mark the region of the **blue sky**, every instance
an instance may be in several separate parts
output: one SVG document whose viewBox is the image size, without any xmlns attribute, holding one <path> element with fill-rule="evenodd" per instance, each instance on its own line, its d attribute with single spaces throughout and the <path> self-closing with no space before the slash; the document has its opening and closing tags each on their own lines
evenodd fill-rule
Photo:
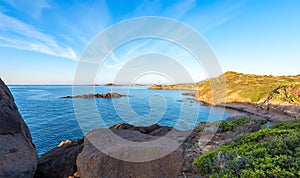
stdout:
<svg viewBox="0 0 300 178">
<path fill-rule="evenodd" d="M 91 40 L 108 27 L 123 20 L 137 17 L 150 16 L 161 16 L 175 19 L 190 26 L 198 31 L 207 41 L 215 53 L 224 72 L 230 70 L 247 73 L 282 75 L 291 75 L 300 74 L 300 0 L 294 0 L 190 0 L 180 1 L 173 0 L 155 1 L 130 0 L 132 1 L 116 0 L 105 1 L 97 0 L 88 0 L 84 1 L 74 0 L 63 1 L 59 0 L 40 0 L 36 1 L 24 0 L 0 0 L 0 76 L 7 84 L 72 84 L 78 61 L 81 55 Z M 113 81 L 117 71 L 134 57 L 144 53 L 153 52 L 160 52 L 175 58 L 189 71 L 195 81 L 199 81 L 207 77 L 205 73 L 185 51 L 171 44 L 157 40 L 140 39 L 129 43 L 120 47 L 111 53 L 103 67 L 99 71 L 99 75 L 94 83 L 105 83 Z M 146 77 L 142 82 L 159 83 L 160 78 Z"/>
</svg>

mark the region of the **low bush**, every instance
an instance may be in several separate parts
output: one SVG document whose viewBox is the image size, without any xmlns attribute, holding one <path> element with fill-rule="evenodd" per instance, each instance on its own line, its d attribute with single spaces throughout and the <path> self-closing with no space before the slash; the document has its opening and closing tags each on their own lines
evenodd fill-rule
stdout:
<svg viewBox="0 0 300 178">
<path fill-rule="evenodd" d="M 209 177 L 299 177 L 300 175 L 300 119 L 298 119 L 287 123 L 280 121 L 274 124 L 271 128 L 263 129 L 253 133 L 243 136 L 238 140 L 227 145 L 223 145 L 216 149 L 205 153 L 195 160 L 193 164 L 198 167 L 198 171 L 202 176 Z M 228 125 L 224 128 L 231 128 L 231 124 Z"/>
</svg>

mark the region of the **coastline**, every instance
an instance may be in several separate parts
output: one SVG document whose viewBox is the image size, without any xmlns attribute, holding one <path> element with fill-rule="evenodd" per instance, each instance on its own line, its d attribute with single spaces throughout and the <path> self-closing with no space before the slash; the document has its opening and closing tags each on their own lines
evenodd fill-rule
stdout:
<svg viewBox="0 0 300 178">
<path fill-rule="evenodd" d="M 287 114 L 287 113 L 291 113 L 295 114 L 291 111 L 293 107 L 297 107 L 295 106 L 285 106 L 286 111 L 284 109 L 285 114 L 278 110 L 277 111 L 275 106 L 274 108 L 276 109 L 265 109 L 260 105 L 251 103 L 241 102 L 222 103 L 222 104 L 213 105 L 204 101 L 195 99 L 194 97 L 194 100 L 201 103 L 201 104 L 216 107 L 221 107 L 238 111 L 246 113 L 248 116 L 260 119 L 267 119 L 268 121 L 275 122 L 279 120 L 284 121 L 292 120 L 298 118 L 300 117 L 298 116 L 292 115 L 292 116 Z M 279 105 L 276 107 L 278 108 L 281 106 Z"/>
<path fill-rule="evenodd" d="M 295 119 L 299 117 L 300 117 L 300 116 L 297 116 L 297 111 L 291 111 L 294 109 L 291 107 L 297 107 L 295 106 L 285 106 L 284 111 L 280 111 L 280 105 L 276 106 L 272 106 L 272 109 L 264 109 L 262 105 L 257 104 L 248 102 L 229 102 L 221 104 L 213 105 L 212 104 L 202 100 L 200 100 L 195 97 L 195 93 L 197 92 L 197 89 L 190 89 L 192 88 L 187 89 L 186 87 L 173 87 L 161 85 L 162 86 L 153 86 L 148 89 L 151 90 L 191 90 L 191 92 L 182 92 L 182 95 L 187 95 L 194 96 L 194 100 L 201 103 L 201 104 L 216 107 L 222 107 L 242 112 L 246 113 L 248 116 L 256 118 L 266 119 L 269 121 L 274 122 L 279 120 L 283 120 L 285 121 Z"/>
<path fill-rule="evenodd" d="M 249 103 L 245 103 L 235 102 L 233 103 L 229 103 L 216 105 L 216 106 L 223 107 L 239 111 L 247 113 L 252 117 L 259 118 L 264 118 L 268 120 L 269 121 L 274 122 L 280 120 L 288 120 L 295 119 L 295 117 L 292 117 L 286 114 L 283 114 L 275 111 L 262 109 L 260 106 Z"/>
</svg>

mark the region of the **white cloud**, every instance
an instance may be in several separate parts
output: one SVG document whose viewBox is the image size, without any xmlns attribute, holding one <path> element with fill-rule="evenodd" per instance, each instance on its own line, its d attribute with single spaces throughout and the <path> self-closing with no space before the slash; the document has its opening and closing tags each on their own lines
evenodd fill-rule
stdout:
<svg viewBox="0 0 300 178">
<path fill-rule="evenodd" d="M 62 46 L 58 44 L 52 37 L 46 34 L 42 33 L 33 27 L 15 18 L 6 15 L 0 12 L 0 46 L 12 47 L 13 48 L 25 50 L 34 51 L 51 55 L 71 59 L 77 59 L 77 56 L 73 49 L 67 46 Z"/>
</svg>

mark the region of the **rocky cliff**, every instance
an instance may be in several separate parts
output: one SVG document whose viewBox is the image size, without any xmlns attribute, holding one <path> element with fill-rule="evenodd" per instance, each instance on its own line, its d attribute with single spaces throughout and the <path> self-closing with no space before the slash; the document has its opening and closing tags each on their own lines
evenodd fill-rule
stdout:
<svg viewBox="0 0 300 178">
<path fill-rule="evenodd" d="M 18 111 L 18 109 L 14 102 L 14 98 L 8 88 L 0 78 L 0 144 L 0 177 L 7 178 L 28 178 L 33 177 L 37 166 L 38 157 L 28 128 Z"/>
</svg>

